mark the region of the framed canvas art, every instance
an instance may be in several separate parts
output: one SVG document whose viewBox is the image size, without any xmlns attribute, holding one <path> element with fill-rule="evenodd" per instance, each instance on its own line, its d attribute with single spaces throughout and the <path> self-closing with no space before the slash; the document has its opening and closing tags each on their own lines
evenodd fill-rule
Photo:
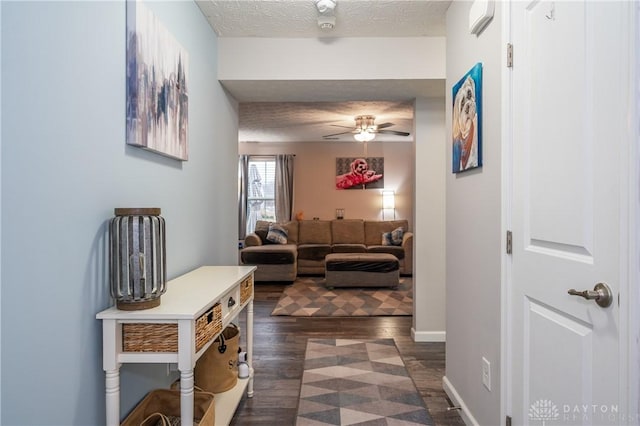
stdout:
<svg viewBox="0 0 640 426">
<path fill-rule="evenodd" d="M 188 54 L 159 20 L 141 1 L 126 0 L 126 29 L 127 33 L 126 64 L 126 144 L 142 147 L 164 155 L 182 160 L 188 160 Z"/>
<path fill-rule="evenodd" d="M 355 158 L 343 157 L 341 158 L 336 158 L 336 189 L 365 189 L 384 188 L 384 157 Z"/>
<path fill-rule="evenodd" d="M 453 108 L 452 113 L 452 172 L 457 173 L 476 168 L 482 166 L 482 63 L 478 63 L 453 86 L 452 91 Z"/>
</svg>

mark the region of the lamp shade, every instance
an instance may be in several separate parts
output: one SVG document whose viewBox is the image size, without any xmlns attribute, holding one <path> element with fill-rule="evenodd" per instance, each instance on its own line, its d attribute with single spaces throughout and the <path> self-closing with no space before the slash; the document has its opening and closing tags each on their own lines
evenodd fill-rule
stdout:
<svg viewBox="0 0 640 426">
<path fill-rule="evenodd" d="M 382 197 L 383 209 L 395 209 L 395 195 L 394 191 L 390 190 L 386 190 L 382 191 Z"/>
</svg>

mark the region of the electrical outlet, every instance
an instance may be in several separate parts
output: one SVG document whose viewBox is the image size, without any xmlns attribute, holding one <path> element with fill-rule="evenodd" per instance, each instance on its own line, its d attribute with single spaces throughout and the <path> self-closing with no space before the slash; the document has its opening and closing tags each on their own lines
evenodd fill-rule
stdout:
<svg viewBox="0 0 640 426">
<path fill-rule="evenodd" d="M 487 390 L 491 391 L 491 370 L 490 363 L 484 356 L 482 359 L 482 381 L 483 385 L 487 388 Z"/>
</svg>

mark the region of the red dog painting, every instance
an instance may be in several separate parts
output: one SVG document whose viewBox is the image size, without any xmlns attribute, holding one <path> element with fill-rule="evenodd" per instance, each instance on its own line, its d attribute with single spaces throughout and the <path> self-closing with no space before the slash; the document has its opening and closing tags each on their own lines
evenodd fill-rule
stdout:
<svg viewBox="0 0 640 426">
<path fill-rule="evenodd" d="M 355 158 L 349 165 L 350 170 L 346 173 L 336 175 L 336 189 L 347 189 L 357 187 L 365 187 L 365 185 L 376 182 L 382 179 L 383 175 L 382 173 L 378 173 L 374 170 L 370 169 L 368 162 L 363 158 Z M 340 166 L 339 161 L 342 159 L 338 159 L 338 170 Z"/>
</svg>

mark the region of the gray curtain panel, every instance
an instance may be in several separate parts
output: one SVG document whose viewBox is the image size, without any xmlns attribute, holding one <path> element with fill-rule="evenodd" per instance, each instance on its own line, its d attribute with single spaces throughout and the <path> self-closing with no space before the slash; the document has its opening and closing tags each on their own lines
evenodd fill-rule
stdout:
<svg viewBox="0 0 640 426">
<path fill-rule="evenodd" d="M 239 239 L 243 241 L 246 235 L 247 211 L 247 194 L 248 186 L 249 164 L 249 155 L 239 155 L 239 183 L 238 194 L 239 230 Z"/>
<path fill-rule="evenodd" d="M 285 222 L 291 220 L 293 207 L 293 181 L 294 161 L 295 155 L 287 154 L 280 154 L 276 156 L 275 185 L 276 183 L 275 197 L 276 219 L 279 222 Z"/>
</svg>

